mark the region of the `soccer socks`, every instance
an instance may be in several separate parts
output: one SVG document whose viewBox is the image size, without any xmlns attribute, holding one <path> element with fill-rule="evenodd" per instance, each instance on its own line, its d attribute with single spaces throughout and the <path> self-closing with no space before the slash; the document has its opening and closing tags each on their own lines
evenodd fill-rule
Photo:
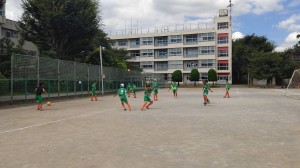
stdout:
<svg viewBox="0 0 300 168">
<path fill-rule="evenodd" d="M 126 108 L 123 102 L 121 103 L 122 105 L 124 110 L 126 110 Z"/>
</svg>

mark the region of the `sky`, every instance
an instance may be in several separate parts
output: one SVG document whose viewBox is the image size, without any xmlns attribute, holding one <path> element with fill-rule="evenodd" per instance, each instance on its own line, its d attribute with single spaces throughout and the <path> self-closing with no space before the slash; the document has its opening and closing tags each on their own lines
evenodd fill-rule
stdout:
<svg viewBox="0 0 300 168">
<path fill-rule="evenodd" d="M 154 29 L 177 28 L 190 27 L 201 25 L 207 26 L 217 14 L 220 9 L 226 9 L 229 4 L 229 0 L 121 0 L 99 0 L 100 5 L 103 29 L 109 34 L 120 34 L 126 32 L 134 31 L 143 32 Z M 233 37 L 234 39 L 253 34 L 260 36 L 265 36 L 276 45 L 276 51 L 281 51 L 293 46 L 300 40 L 296 38 L 296 34 L 300 34 L 300 0 L 232 0 L 232 15 Z M 22 0 L 6 0 L 6 18 L 13 20 L 19 20 L 23 12 L 21 6 Z"/>
</svg>

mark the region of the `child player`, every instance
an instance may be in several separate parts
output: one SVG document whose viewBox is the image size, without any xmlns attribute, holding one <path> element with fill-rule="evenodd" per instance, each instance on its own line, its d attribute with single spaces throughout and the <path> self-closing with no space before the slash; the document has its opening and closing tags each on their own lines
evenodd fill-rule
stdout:
<svg viewBox="0 0 300 168">
<path fill-rule="evenodd" d="M 41 97 L 42 92 L 47 93 L 44 88 L 43 83 L 40 83 L 38 87 L 35 89 L 36 95 L 36 100 L 38 104 L 37 106 L 37 110 L 43 111 L 42 106 L 42 95 Z"/>
<path fill-rule="evenodd" d="M 114 98 L 117 94 L 119 97 L 124 110 L 125 111 L 127 110 L 124 104 L 125 103 L 127 104 L 129 111 L 131 111 L 131 107 L 129 103 L 128 102 L 126 95 L 127 91 L 124 87 L 124 84 L 122 83 L 121 82 L 120 87 L 117 92 L 118 93 L 114 95 Z"/>
<path fill-rule="evenodd" d="M 92 102 L 95 98 L 95 101 L 97 101 L 96 92 L 96 83 L 95 81 L 92 85 L 92 87 L 91 94 L 92 92 L 91 100 Z"/>
<path fill-rule="evenodd" d="M 174 82 L 175 83 L 172 82 L 168 91 L 171 89 L 172 89 L 174 97 L 175 98 L 177 98 L 177 94 L 178 88 L 177 84 Z"/>
<path fill-rule="evenodd" d="M 144 102 L 141 108 L 141 110 L 144 110 L 145 106 L 148 110 L 150 105 L 151 106 L 153 103 L 153 101 L 149 98 L 151 97 L 152 89 L 149 84 L 148 86 L 147 84 L 146 89 L 144 93 Z M 149 103 L 147 106 L 147 102 L 149 102 Z"/>
<path fill-rule="evenodd" d="M 155 78 L 154 81 L 152 84 L 154 95 L 154 101 L 158 101 L 158 84 Z"/>
<path fill-rule="evenodd" d="M 135 99 L 136 97 L 136 86 L 133 82 L 131 85 L 132 89 L 132 92 Z"/>
<path fill-rule="evenodd" d="M 127 92 L 129 98 L 130 96 L 130 92 L 131 94 L 132 88 L 130 81 L 127 85 Z"/>
<path fill-rule="evenodd" d="M 224 97 L 225 99 L 226 97 L 230 98 L 229 91 L 231 87 L 230 82 L 229 84 L 228 79 L 226 79 L 226 93 Z"/>
<path fill-rule="evenodd" d="M 210 88 L 210 87 L 207 81 L 205 79 L 203 82 L 203 91 L 204 105 L 205 105 L 210 102 L 208 98 L 208 94 L 209 90 L 212 92 L 213 92 Z"/>
</svg>

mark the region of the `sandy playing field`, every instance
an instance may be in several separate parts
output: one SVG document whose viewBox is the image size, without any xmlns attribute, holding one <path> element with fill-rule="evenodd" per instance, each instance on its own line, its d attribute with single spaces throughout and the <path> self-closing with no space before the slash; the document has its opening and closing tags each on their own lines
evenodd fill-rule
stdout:
<svg viewBox="0 0 300 168">
<path fill-rule="evenodd" d="M 19 107 L 0 109 L 0 167 L 7 168 L 298 168 L 300 164 L 300 100 L 284 97 L 282 90 L 270 89 L 237 88 L 233 87 L 230 93 L 233 98 L 222 98 L 225 93 L 224 88 L 213 89 L 214 92 L 209 94 L 211 103 L 204 107 L 201 90 L 194 88 L 186 89 L 179 88 L 177 100 L 173 98 L 172 93 L 160 88 L 158 99 L 152 106 L 150 110 L 140 111 L 143 100 L 143 93 L 138 91 L 136 99 L 130 97 L 128 102 L 132 105 L 133 111 L 123 111 L 118 97 L 110 95 L 98 98 L 98 102 L 85 98 L 61 102 L 53 102 L 53 106 L 44 106 L 44 111 L 36 111 L 36 105 Z"/>
</svg>

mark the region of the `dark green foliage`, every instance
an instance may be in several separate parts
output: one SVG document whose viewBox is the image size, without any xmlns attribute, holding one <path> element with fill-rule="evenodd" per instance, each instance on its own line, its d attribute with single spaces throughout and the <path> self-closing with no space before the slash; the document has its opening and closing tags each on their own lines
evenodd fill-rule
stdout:
<svg viewBox="0 0 300 168">
<path fill-rule="evenodd" d="M 182 71 L 180 70 L 175 70 L 172 74 L 171 78 L 173 82 L 178 82 L 178 86 L 180 81 L 181 83 L 182 81 Z"/>
<path fill-rule="evenodd" d="M 250 59 L 255 56 L 256 53 L 266 53 L 271 52 L 275 49 L 275 45 L 271 42 L 264 36 L 257 36 L 253 34 L 252 35 L 248 35 L 243 38 L 233 41 L 232 67 L 233 71 L 233 82 L 236 83 L 246 83 L 247 79 L 244 77 L 248 75 L 249 62 L 250 64 Z"/>
<path fill-rule="evenodd" d="M 98 0 L 63 0 L 65 1 L 57 0 L 23 0 L 23 5 L 22 5 L 24 12 L 19 23 L 19 29 L 21 34 L 24 39 L 35 43 L 41 51 L 54 51 L 56 54 L 56 58 L 68 60 L 74 60 L 73 56 L 78 54 L 82 51 L 90 50 L 92 47 L 92 43 L 99 29 L 100 16 L 98 15 L 99 9 Z"/>
<path fill-rule="evenodd" d="M 190 81 L 194 81 L 194 86 L 196 86 L 196 82 L 199 81 L 199 77 L 200 78 L 198 69 L 192 69 L 191 72 Z"/>
<path fill-rule="evenodd" d="M 212 69 L 211 68 L 208 72 L 208 81 L 213 81 L 213 82 L 217 81 L 217 75 L 216 70 Z"/>
</svg>

